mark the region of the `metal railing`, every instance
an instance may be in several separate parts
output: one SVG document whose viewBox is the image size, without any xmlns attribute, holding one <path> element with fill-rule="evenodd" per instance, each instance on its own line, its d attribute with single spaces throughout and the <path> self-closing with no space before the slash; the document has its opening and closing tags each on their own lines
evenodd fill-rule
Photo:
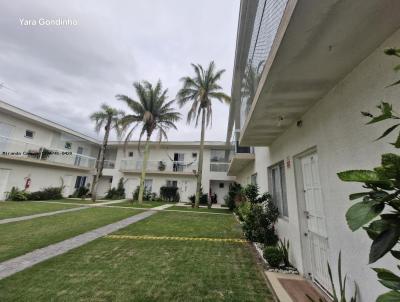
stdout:
<svg viewBox="0 0 400 302">
<path fill-rule="evenodd" d="M 75 153 L 68 150 L 64 150 L 45 146 L 23 141 L 3 136 L 0 136 L 0 156 L 15 158 L 21 158 L 60 164 L 69 165 L 77 167 L 90 168 L 94 168 L 96 163 L 96 158 L 93 157 Z"/>
<path fill-rule="evenodd" d="M 172 172 L 184 172 L 188 173 L 192 172 L 197 169 L 197 164 L 194 162 L 175 161 L 167 160 L 149 160 L 147 163 L 147 171 Z M 142 160 L 129 159 L 126 158 L 121 160 L 121 164 L 120 169 L 128 171 L 141 171 L 143 163 Z"/>
</svg>

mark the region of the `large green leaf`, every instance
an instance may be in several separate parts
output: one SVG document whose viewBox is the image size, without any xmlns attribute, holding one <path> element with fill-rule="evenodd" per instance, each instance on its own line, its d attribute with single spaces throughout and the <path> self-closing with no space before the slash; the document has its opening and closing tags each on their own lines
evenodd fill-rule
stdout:
<svg viewBox="0 0 400 302">
<path fill-rule="evenodd" d="M 391 251 L 392 256 L 399 260 L 400 260 L 400 251 L 394 250 Z"/>
<path fill-rule="evenodd" d="M 369 263 L 373 263 L 382 257 L 393 248 L 396 244 L 399 238 L 400 234 L 400 230 L 397 228 L 389 228 L 376 237 L 371 246 L 369 257 Z"/>
<path fill-rule="evenodd" d="M 381 295 L 377 298 L 376 302 L 399 302 L 400 300 L 400 292 L 398 291 L 391 291 L 386 293 L 382 295 Z"/>
<path fill-rule="evenodd" d="M 380 137 L 375 140 L 377 140 L 381 139 L 385 137 L 389 134 L 400 125 L 400 124 L 396 124 L 390 127 L 386 130 L 384 132 Z"/>
<path fill-rule="evenodd" d="M 380 204 L 373 201 L 363 201 L 358 203 L 357 203 L 350 207 L 346 214 L 346 219 L 349 226 L 352 231 L 354 231 L 358 229 L 369 222 L 380 214 L 384 208 L 384 204 Z"/>
<path fill-rule="evenodd" d="M 369 226 L 364 228 L 366 231 L 369 237 L 373 240 L 375 240 L 383 231 L 387 230 L 390 226 L 390 225 L 387 221 L 380 219 L 381 220 L 376 220 L 372 222 Z"/>
<path fill-rule="evenodd" d="M 381 180 L 378 177 L 377 173 L 375 171 L 367 170 L 347 170 L 349 171 L 345 171 L 337 173 L 338 176 L 342 181 L 357 182 L 376 181 Z"/>
<path fill-rule="evenodd" d="M 374 269 L 377 273 L 377 275 L 380 280 L 379 281 L 386 287 L 395 290 L 400 290 L 400 277 L 396 275 L 392 272 L 386 269 L 380 268 L 374 268 Z"/>
<path fill-rule="evenodd" d="M 367 196 L 371 193 L 369 192 L 362 192 L 358 193 L 354 193 L 349 195 L 349 198 L 350 200 L 354 200 L 362 197 Z"/>
</svg>

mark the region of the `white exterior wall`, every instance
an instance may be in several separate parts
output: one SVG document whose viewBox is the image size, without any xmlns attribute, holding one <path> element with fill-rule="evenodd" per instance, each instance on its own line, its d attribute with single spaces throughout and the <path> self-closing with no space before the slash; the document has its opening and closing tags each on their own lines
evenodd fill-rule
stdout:
<svg viewBox="0 0 400 302">
<path fill-rule="evenodd" d="M 260 168 L 257 160 L 255 166 L 263 171 L 259 176 L 259 184 L 264 185 L 263 177 L 266 181 L 267 166 L 285 160 L 287 195 L 289 214 L 288 220 L 280 219 L 278 223 L 279 236 L 290 240 L 291 261 L 302 273 L 304 268 L 302 259 L 301 244 L 303 237 L 300 233 L 298 207 L 297 203 L 294 164 L 293 157 L 315 146 L 319 160 L 319 171 L 325 212 L 329 246 L 329 262 L 336 271 L 338 252 L 342 251 L 343 270 L 348 273 L 349 281 L 356 281 L 359 287 L 362 301 L 375 301 L 376 296 L 388 290 L 377 282 L 376 274 L 370 267 L 385 267 L 393 270 L 396 264 L 389 255 L 368 268 L 368 257 L 371 241 L 364 231 L 351 232 L 345 220 L 345 213 L 352 204 L 347 198 L 350 193 L 363 191 L 361 184 L 344 183 L 339 180 L 336 173 L 340 171 L 352 169 L 370 169 L 380 164 L 380 154 L 387 152 L 399 152 L 387 143 L 395 140 L 394 136 L 374 142 L 391 123 L 365 125 L 367 120 L 361 116 L 360 111 L 374 111 L 378 103 L 384 99 L 393 104 L 396 111 L 400 112 L 399 87 L 383 88 L 398 79 L 392 69 L 398 61 L 383 54 L 384 48 L 400 45 L 400 31 L 398 31 L 350 73 L 333 89 L 310 109 L 302 118 L 303 124 L 301 128 L 293 125 L 270 146 L 270 155 L 262 159 L 263 164 Z M 256 169 L 252 170 L 237 178 L 242 181 Z M 291 162 L 290 168 L 286 167 L 288 157 Z M 256 152 L 257 158 L 261 156 Z"/>
</svg>

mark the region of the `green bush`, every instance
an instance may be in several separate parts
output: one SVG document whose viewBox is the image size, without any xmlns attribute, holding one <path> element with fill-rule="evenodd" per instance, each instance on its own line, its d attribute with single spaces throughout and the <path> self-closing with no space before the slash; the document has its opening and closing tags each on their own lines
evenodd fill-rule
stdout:
<svg viewBox="0 0 400 302">
<path fill-rule="evenodd" d="M 62 187 L 47 187 L 49 188 L 45 188 L 39 191 L 36 191 L 28 194 L 28 200 L 56 200 L 61 199 L 63 198 L 62 193 Z"/>
<path fill-rule="evenodd" d="M 117 200 L 118 199 L 124 199 L 125 197 L 125 189 L 123 183 L 124 178 L 120 178 L 117 188 L 112 188 L 108 191 L 106 196 L 104 197 L 107 199 Z"/>
<path fill-rule="evenodd" d="M 263 251 L 263 255 L 266 260 L 271 267 L 275 268 L 279 267 L 283 260 L 283 256 L 281 251 L 278 247 L 274 246 L 266 246 Z"/>
<path fill-rule="evenodd" d="M 243 192 L 245 196 L 247 201 L 253 204 L 259 204 L 263 203 L 272 199 L 271 195 L 267 192 L 263 193 L 260 197 L 259 192 L 259 186 L 256 184 L 248 184 L 243 190 Z"/>
<path fill-rule="evenodd" d="M 77 188 L 71 196 L 71 197 L 78 198 L 84 198 L 88 195 L 89 191 L 89 188 L 82 186 L 84 187 L 81 187 Z"/>
<path fill-rule="evenodd" d="M 7 197 L 6 199 L 10 201 L 24 201 L 28 200 L 28 192 L 27 192 L 20 190 L 16 187 L 12 187 L 10 192 L 8 192 Z"/>
<path fill-rule="evenodd" d="M 248 202 L 244 202 L 236 209 L 236 213 L 241 221 L 247 220 L 246 219 L 251 210 L 251 204 Z"/>
<path fill-rule="evenodd" d="M 229 191 L 227 195 L 226 195 L 224 199 L 226 204 L 230 210 L 233 210 L 238 207 L 241 202 L 242 198 L 242 192 L 243 190 L 241 185 L 235 182 L 229 185 Z"/>
<path fill-rule="evenodd" d="M 274 245 L 278 242 L 278 237 L 276 234 L 274 225 L 277 220 L 278 216 L 274 214 L 264 210 L 263 206 L 256 204 L 251 204 L 250 211 L 244 219 L 243 228 L 244 233 L 247 239 L 254 242 L 258 242 L 263 243 L 269 245 Z"/>
<path fill-rule="evenodd" d="M 178 187 L 174 187 L 162 186 L 160 189 L 160 196 L 163 201 L 172 202 L 179 202 L 180 200 L 180 196 L 178 191 Z"/>
<path fill-rule="evenodd" d="M 200 187 L 200 197 L 199 204 L 203 205 L 207 205 L 208 203 L 208 194 L 204 194 L 203 191 L 202 187 Z M 195 202 L 195 194 L 188 197 L 188 198 L 193 205 Z"/>
<path fill-rule="evenodd" d="M 153 193 L 145 187 L 144 186 L 143 199 L 145 201 L 153 201 L 155 199 L 156 195 L 156 193 Z M 137 202 L 139 194 L 140 186 L 137 186 L 133 194 L 133 200 Z"/>
</svg>

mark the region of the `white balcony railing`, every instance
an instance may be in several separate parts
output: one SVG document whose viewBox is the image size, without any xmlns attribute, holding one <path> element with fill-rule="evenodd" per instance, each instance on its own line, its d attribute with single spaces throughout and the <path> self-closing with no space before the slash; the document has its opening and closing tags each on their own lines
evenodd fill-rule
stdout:
<svg viewBox="0 0 400 302">
<path fill-rule="evenodd" d="M 104 164 L 103 168 L 106 169 L 114 169 L 115 167 L 115 160 L 104 160 Z"/>
<path fill-rule="evenodd" d="M 147 163 L 147 172 L 180 172 L 191 173 L 198 168 L 196 162 L 173 161 L 169 160 L 161 160 L 155 161 L 150 159 Z M 132 171 L 141 171 L 143 163 L 143 160 L 127 159 L 122 159 L 121 162 L 121 167 L 120 165 L 121 170 Z"/>
<path fill-rule="evenodd" d="M 96 158 L 72 152 L 66 149 L 63 150 L 51 147 L 43 146 L 10 138 L 8 137 L 0 136 L 0 156 L 14 158 L 18 158 L 29 159 L 46 162 L 67 165 L 78 167 L 88 168 L 90 169 L 95 167 Z"/>
<path fill-rule="evenodd" d="M 229 167 L 229 163 L 227 162 L 211 162 L 210 165 L 210 171 L 213 172 L 227 172 Z"/>
</svg>

